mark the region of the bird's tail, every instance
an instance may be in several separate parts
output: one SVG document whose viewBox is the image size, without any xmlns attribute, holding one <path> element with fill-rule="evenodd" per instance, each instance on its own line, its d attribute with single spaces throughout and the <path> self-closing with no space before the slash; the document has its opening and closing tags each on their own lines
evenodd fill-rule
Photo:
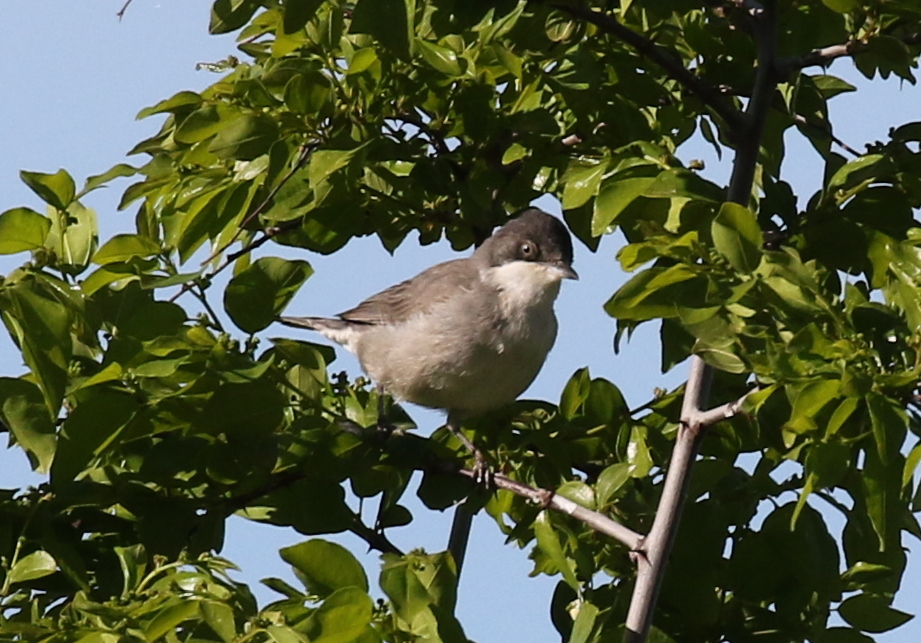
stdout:
<svg viewBox="0 0 921 643">
<path fill-rule="evenodd" d="M 289 326 L 307 329 L 318 332 L 327 338 L 341 345 L 351 352 L 356 353 L 356 346 L 360 333 L 355 329 L 355 325 L 345 320 L 332 318 L 316 317 L 279 317 L 278 321 Z"/>
<path fill-rule="evenodd" d="M 282 316 L 277 320 L 286 325 L 299 328 L 303 328 L 320 332 L 327 330 L 341 330 L 346 326 L 346 322 L 338 319 L 319 317 L 295 317 Z"/>
</svg>

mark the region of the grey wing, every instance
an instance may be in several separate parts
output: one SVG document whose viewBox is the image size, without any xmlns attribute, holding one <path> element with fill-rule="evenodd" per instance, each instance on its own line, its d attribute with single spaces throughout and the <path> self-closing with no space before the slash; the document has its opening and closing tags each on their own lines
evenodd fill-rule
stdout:
<svg viewBox="0 0 921 643">
<path fill-rule="evenodd" d="M 435 265 L 409 280 L 402 282 L 370 297 L 354 308 L 339 314 L 339 318 L 348 322 L 370 324 L 394 324 L 402 322 L 414 315 L 423 314 L 429 311 L 433 306 L 446 300 L 462 291 L 470 291 L 476 287 L 480 280 L 478 269 L 469 259 L 458 259 Z"/>
</svg>

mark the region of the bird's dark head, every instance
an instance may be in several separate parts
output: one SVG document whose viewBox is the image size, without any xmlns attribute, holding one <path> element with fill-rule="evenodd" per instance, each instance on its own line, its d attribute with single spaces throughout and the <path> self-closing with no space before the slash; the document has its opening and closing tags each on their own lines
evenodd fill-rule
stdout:
<svg viewBox="0 0 921 643">
<path fill-rule="evenodd" d="M 570 234 L 565 226 L 559 219 L 536 208 L 530 208 L 500 228 L 477 249 L 474 256 L 489 267 L 497 267 L 514 262 L 528 262 L 545 266 L 549 271 L 548 276 L 556 275 L 558 279 L 579 279 L 572 267 L 573 257 L 573 246 Z"/>
</svg>

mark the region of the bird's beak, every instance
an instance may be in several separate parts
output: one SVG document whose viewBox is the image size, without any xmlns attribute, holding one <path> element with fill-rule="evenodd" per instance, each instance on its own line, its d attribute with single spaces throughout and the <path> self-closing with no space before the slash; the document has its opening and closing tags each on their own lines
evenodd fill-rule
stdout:
<svg viewBox="0 0 921 643">
<path fill-rule="evenodd" d="M 579 277 L 576 271 L 569 265 L 562 261 L 556 263 L 559 270 L 562 272 L 563 278 L 575 280 L 579 280 Z"/>
</svg>

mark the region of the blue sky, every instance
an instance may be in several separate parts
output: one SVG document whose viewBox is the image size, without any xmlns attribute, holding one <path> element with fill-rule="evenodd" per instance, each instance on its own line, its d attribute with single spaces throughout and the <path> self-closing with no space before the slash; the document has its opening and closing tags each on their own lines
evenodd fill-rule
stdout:
<svg viewBox="0 0 921 643">
<path fill-rule="evenodd" d="M 135 121 L 136 112 L 183 89 L 201 89 L 218 78 L 213 73 L 195 70 L 196 63 L 217 61 L 234 52 L 233 37 L 207 35 L 208 0 L 134 0 L 121 23 L 115 15 L 124 0 L 100 2 L 37 2 L 33 0 L 5 0 L 0 32 L 0 136 L 6 151 L 0 158 L 0 211 L 23 205 L 40 208 L 38 200 L 18 179 L 20 169 L 52 173 L 63 166 L 80 182 L 120 162 L 142 163 L 142 158 L 125 159 L 126 151 L 158 128 L 160 120 Z M 577 245 L 575 265 L 582 280 L 565 283 L 557 307 L 561 325 L 558 342 L 542 372 L 526 396 L 556 400 L 566 380 L 577 369 L 588 364 L 593 374 L 615 381 L 633 406 L 648 399 L 656 387 L 672 388 L 684 379 L 683 366 L 664 376 L 659 373 L 658 332 L 652 324 L 641 328 L 620 355 L 612 353 L 613 322 L 600 307 L 624 279 L 614 258 L 619 240 L 611 237 L 595 254 Z M 549 598 L 557 579 L 527 577 L 531 567 L 525 552 L 503 545 L 503 537 L 487 517 L 476 520 L 460 592 L 459 614 L 469 637 L 479 641 L 558 640 L 548 617 Z M 447 243 L 421 248 L 410 239 L 391 257 L 373 237 L 354 241 L 344 251 L 328 257 L 301 253 L 317 270 L 288 309 L 291 313 L 326 315 L 344 310 L 371 294 L 453 256 Z M 885 136 L 890 126 L 921 118 L 921 90 L 892 81 L 876 84 L 868 91 L 834 99 L 831 112 L 838 136 L 856 148 Z M 259 589 L 257 579 L 272 576 L 292 577 L 275 551 L 305 539 L 292 531 L 232 520 L 224 554 L 243 568 L 242 576 L 264 601 L 274 594 Z M 416 522 L 392 535 L 400 547 L 443 550 L 451 516 L 434 514 L 415 506 Z M 785 175 L 804 199 L 820 186 L 822 167 L 819 157 L 804 143 L 789 139 Z M 92 193 L 85 202 L 99 214 L 103 238 L 133 228 L 133 212 L 114 209 L 125 183 Z M 19 450 L 0 450 L 0 487 L 23 486 L 37 481 Z M 912 613 L 921 610 L 921 562 L 912 560 L 897 607 Z M 722 183 L 729 172 L 726 162 L 719 163 L 707 145 L 687 146 L 683 159 L 702 158 L 709 178 Z M 8 337 L 0 335 L 0 375 L 20 375 L 24 368 Z M 878 641 L 921 640 L 921 619 Z M 413 412 L 423 432 L 428 433 L 442 422 L 435 412 Z M 0 275 L 20 264 L 24 256 L 0 257 Z M 858 81 L 848 61 L 841 61 L 830 72 Z M 344 353 L 334 366 L 358 374 L 357 363 Z M 537 203 L 551 212 L 560 212 L 552 198 Z M 363 542 L 342 538 L 357 553 L 365 551 Z M 374 578 L 375 555 L 365 556 Z M 905 544 L 916 554 L 920 544 L 910 539 Z M 274 326 L 272 335 L 294 332 Z"/>
</svg>

